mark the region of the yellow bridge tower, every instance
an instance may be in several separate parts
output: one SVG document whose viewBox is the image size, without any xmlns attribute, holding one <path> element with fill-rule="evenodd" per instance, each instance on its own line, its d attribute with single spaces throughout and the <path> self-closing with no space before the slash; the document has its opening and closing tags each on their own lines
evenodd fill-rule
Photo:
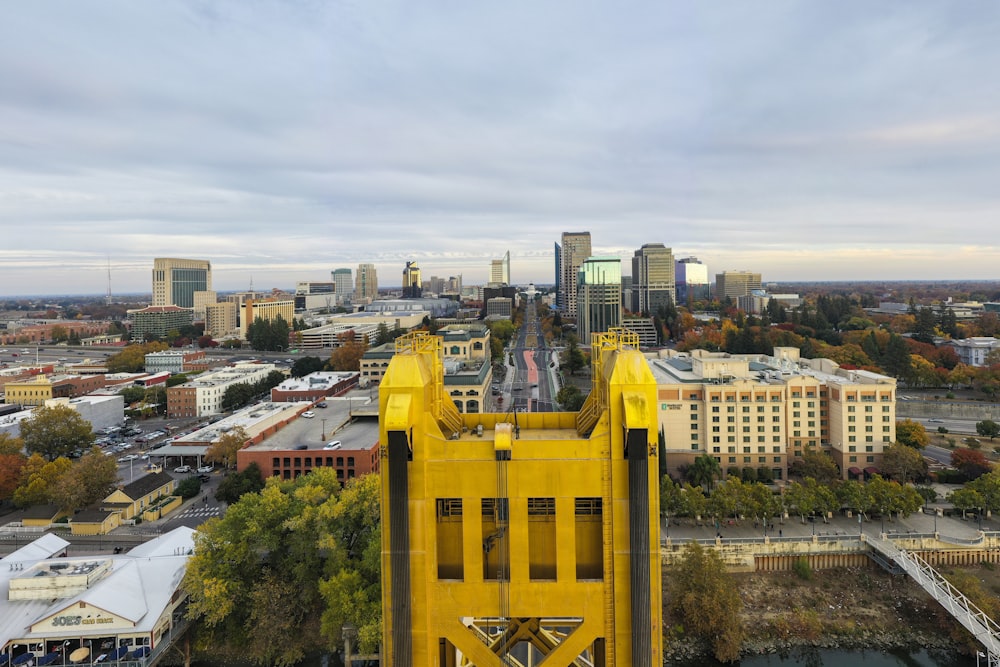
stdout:
<svg viewBox="0 0 1000 667">
<path fill-rule="evenodd" d="M 516 667 L 543 664 L 547 667 L 659 667 L 662 663 L 661 581 L 659 557 L 659 488 L 655 380 L 638 348 L 638 337 L 622 329 L 593 336 L 593 390 L 580 413 L 506 413 L 460 414 L 445 391 L 440 337 L 417 333 L 400 338 L 379 392 L 382 453 L 383 664 L 393 667 Z"/>
</svg>

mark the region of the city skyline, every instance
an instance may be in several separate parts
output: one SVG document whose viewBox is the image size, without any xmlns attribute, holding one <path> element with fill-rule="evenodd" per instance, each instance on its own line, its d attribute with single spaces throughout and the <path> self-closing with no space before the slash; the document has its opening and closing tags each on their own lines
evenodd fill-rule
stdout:
<svg viewBox="0 0 1000 667">
<path fill-rule="evenodd" d="M 994 229 L 1000 205 L 993 184 L 1000 154 L 999 87 L 992 72 L 1000 62 L 1000 6 L 787 2 L 763 5 L 642 3 L 626 14 L 620 8 L 571 4 L 456 7 L 432 2 L 416 14 L 400 2 L 373 6 L 266 2 L 217 6 L 194 2 L 147 4 L 84 1 L 42 6 L 22 3 L 0 7 L 0 220 L 0 295 L 104 294 L 110 264 L 113 293 L 145 293 L 154 257 L 203 257 L 211 261 L 216 289 L 291 287 L 299 280 L 322 280 L 333 268 L 371 262 L 382 276 L 397 276 L 411 259 L 428 275 L 463 275 L 467 284 L 488 282 L 490 261 L 509 249 L 516 283 L 554 283 L 552 245 L 563 231 L 590 230 L 594 255 L 628 257 L 645 243 L 664 243 L 678 257 L 697 255 L 714 273 L 745 270 L 763 273 L 765 281 L 995 279 L 1000 253 Z"/>
</svg>

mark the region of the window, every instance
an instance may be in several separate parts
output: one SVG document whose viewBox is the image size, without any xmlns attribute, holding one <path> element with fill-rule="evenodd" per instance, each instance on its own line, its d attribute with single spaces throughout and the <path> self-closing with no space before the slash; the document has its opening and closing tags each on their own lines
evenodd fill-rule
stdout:
<svg viewBox="0 0 1000 667">
<path fill-rule="evenodd" d="M 355 464 L 355 460 L 353 456 L 349 456 L 348 458 L 347 456 L 347 463 L 348 467 L 353 467 Z"/>
<path fill-rule="evenodd" d="M 719 443 L 721 439 L 720 436 L 713 436 L 712 438 L 712 442 L 715 443 Z"/>
<path fill-rule="evenodd" d="M 718 423 L 720 421 L 720 417 L 716 416 L 713 416 L 712 418 L 712 422 L 714 423 Z"/>
</svg>

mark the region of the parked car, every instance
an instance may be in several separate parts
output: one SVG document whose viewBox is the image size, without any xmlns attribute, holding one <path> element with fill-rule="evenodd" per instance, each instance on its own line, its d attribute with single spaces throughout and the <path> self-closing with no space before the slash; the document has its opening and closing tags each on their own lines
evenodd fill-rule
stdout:
<svg viewBox="0 0 1000 667">
<path fill-rule="evenodd" d="M 176 473 L 188 473 L 192 472 L 192 468 L 188 465 L 182 465 L 175 468 L 174 471 Z"/>
<path fill-rule="evenodd" d="M 342 445 L 341 441 L 335 440 L 324 445 L 324 450 L 331 450 L 340 449 Z"/>
<path fill-rule="evenodd" d="M 127 454 L 118 458 L 118 463 L 123 463 L 138 459 L 139 459 L 139 456 L 135 454 Z"/>
<path fill-rule="evenodd" d="M 327 408 L 327 403 L 324 401 L 317 403 L 315 407 L 320 408 Z"/>
<path fill-rule="evenodd" d="M 208 464 L 197 468 L 197 473 L 210 473 L 214 471 L 214 464 Z"/>
<path fill-rule="evenodd" d="M 315 413 L 311 411 L 304 411 L 301 416 L 308 419 L 313 418 L 315 417 Z"/>
<path fill-rule="evenodd" d="M 209 483 L 212 479 L 210 475 L 206 474 L 200 474 L 199 476 L 199 480 L 203 483 Z"/>
</svg>

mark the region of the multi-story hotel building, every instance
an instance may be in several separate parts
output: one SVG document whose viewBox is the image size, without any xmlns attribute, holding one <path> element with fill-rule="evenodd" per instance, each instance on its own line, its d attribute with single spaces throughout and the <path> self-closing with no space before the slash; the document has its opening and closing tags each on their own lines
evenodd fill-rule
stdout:
<svg viewBox="0 0 1000 667">
<path fill-rule="evenodd" d="M 775 479 L 786 479 L 789 463 L 809 448 L 827 452 L 839 466 L 845 478 L 878 471 L 883 450 L 896 440 L 895 421 L 896 379 L 870 372 L 843 369 L 829 359 L 801 359 L 797 348 L 774 348 L 774 355 L 734 355 L 697 350 L 685 354 L 667 349 L 648 361 L 657 380 L 659 425 L 664 438 L 669 473 L 677 478 L 681 466 L 689 465 L 701 454 L 713 455 L 724 472 L 732 468 L 768 469 Z"/>
<path fill-rule="evenodd" d="M 166 258 L 155 258 L 152 276 L 152 306 L 177 306 L 189 309 L 195 307 L 194 292 L 212 290 L 211 263 L 205 260 Z"/>
<path fill-rule="evenodd" d="M 222 413 L 222 400 L 227 389 L 234 384 L 251 384 L 261 381 L 272 371 L 277 370 L 274 364 L 264 364 L 248 363 L 225 368 L 213 373 L 204 374 L 189 382 L 167 389 L 167 414 L 168 418 L 197 417 Z"/>
</svg>

